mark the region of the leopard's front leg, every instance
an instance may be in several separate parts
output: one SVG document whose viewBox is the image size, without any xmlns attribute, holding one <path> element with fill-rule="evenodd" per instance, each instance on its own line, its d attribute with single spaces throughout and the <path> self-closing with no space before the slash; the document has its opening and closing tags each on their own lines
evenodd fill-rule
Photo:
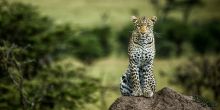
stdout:
<svg viewBox="0 0 220 110">
<path fill-rule="evenodd" d="M 144 65 L 143 66 L 142 68 L 144 80 L 143 78 L 144 81 L 142 82 L 144 83 L 143 94 L 145 97 L 152 97 L 155 91 L 156 84 L 153 74 L 153 59 L 152 59 Z"/>
<path fill-rule="evenodd" d="M 139 59 L 134 58 L 130 58 L 129 61 L 130 64 L 129 65 L 130 70 L 131 74 L 132 89 L 132 96 L 142 96 L 143 94 L 141 88 L 139 76 L 139 69 L 137 60 Z"/>
</svg>

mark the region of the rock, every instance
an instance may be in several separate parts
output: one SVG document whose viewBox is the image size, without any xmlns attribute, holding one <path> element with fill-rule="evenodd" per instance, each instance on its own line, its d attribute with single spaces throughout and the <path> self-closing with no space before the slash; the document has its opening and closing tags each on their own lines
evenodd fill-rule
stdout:
<svg viewBox="0 0 220 110">
<path fill-rule="evenodd" d="M 169 88 L 166 87 L 156 93 L 155 94 L 154 96 L 150 98 L 142 97 L 127 96 L 123 96 L 119 98 L 110 106 L 109 110 L 210 110 L 212 109 L 208 107 L 204 107 L 200 104 L 193 101 L 192 97 L 183 95 L 178 93 L 173 90 Z"/>
</svg>

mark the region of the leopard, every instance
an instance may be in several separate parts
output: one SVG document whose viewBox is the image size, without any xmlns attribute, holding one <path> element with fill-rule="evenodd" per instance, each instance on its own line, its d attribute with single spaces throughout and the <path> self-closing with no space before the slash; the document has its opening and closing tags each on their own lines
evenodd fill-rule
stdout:
<svg viewBox="0 0 220 110">
<path fill-rule="evenodd" d="M 155 47 L 154 30 L 153 32 L 154 25 L 157 21 L 157 17 L 155 16 L 148 17 L 148 18 L 144 16 L 142 17 L 131 16 L 131 20 L 134 24 L 134 28 L 131 34 L 130 40 L 128 46 L 128 54 L 129 64 L 127 69 L 125 73 L 122 75 L 120 85 L 120 91 L 123 96 L 136 96 L 153 97 L 156 87 L 156 82 L 153 73 L 153 63 L 156 51 L 155 52 Z"/>
</svg>

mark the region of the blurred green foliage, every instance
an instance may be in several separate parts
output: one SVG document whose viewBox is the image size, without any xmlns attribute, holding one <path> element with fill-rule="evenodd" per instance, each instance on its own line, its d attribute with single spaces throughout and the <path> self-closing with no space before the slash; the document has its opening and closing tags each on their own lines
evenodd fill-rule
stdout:
<svg viewBox="0 0 220 110">
<path fill-rule="evenodd" d="M 84 68 L 77 68 L 69 71 L 59 66 L 53 65 L 53 63 L 60 58 L 60 54 L 71 49 L 80 49 L 85 51 L 84 41 L 80 41 L 81 39 L 74 39 L 79 36 L 74 36 L 75 31 L 67 25 L 56 26 L 48 17 L 43 17 L 31 6 L 19 3 L 9 3 L 6 1 L 1 1 L 0 4 L 0 44 L 0 68 L 1 78 L 0 91 L 1 95 L 0 100 L 0 109 L 9 110 L 21 110 L 19 109 L 28 110 L 37 109 L 50 110 L 73 109 L 82 108 L 84 103 L 84 102 L 91 103 L 96 102 L 97 98 L 94 94 L 97 90 L 99 81 L 98 79 L 88 77 L 85 73 Z M 73 39 L 78 41 L 79 43 L 78 47 L 73 47 L 72 43 Z M 87 52 L 88 56 L 93 52 Z M 88 41 L 94 41 L 93 39 Z"/>
<path fill-rule="evenodd" d="M 88 64 L 91 64 L 95 59 L 109 55 L 112 50 L 112 46 L 110 43 L 111 32 L 111 28 L 107 25 L 103 25 L 103 26 L 92 29 L 82 29 L 78 35 L 76 35 L 70 42 L 72 43 L 70 43 L 74 48 L 75 49 L 73 53 L 74 53 L 74 55 L 82 61 Z"/>
<path fill-rule="evenodd" d="M 130 22 L 129 24 L 128 22 L 128 25 L 124 26 L 124 28 L 120 31 L 119 31 L 118 35 L 117 40 L 120 45 L 119 46 L 119 50 L 120 54 L 123 53 L 127 53 L 129 40 L 130 40 L 131 34 L 134 28 L 133 27 Z"/>
<path fill-rule="evenodd" d="M 209 100 L 213 100 L 219 103 L 220 99 L 219 93 L 220 89 L 220 80 L 218 80 L 220 77 L 220 59 L 219 57 L 215 58 L 210 58 L 203 56 L 205 57 L 193 57 L 188 60 L 189 61 L 185 63 L 176 68 L 176 70 L 174 73 L 174 77 L 173 75 L 170 82 L 173 84 L 180 85 L 181 85 L 186 93 L 193 95 L 203 96 L 209 98 Z M 207 96 L 207 91 L 209 91 L 208 94 Z"/>
<path fill-rule="evenodd" d="M 195 50 L 200 53 L 204 54 L 208 52 L 215 53 L 215 54 L 220 52 L 220 36 L 219 38 L 220 32 L 220 20 L 215 19 L 206 22 L 197 24 L 192 27 L 193 28 L 195 29 L 194 36 L 192 38 L 191 42 Z"/>
<path fill-rule="evenodd" d="M 34 109 L 41 110 L 41 109 L 48 110 L 72 109 L 76 109 L 78 107 L 82 108 L 82 106 L 85 102 L 89 103 L 94 102 L 97 100 L 94 94 L 97 90 L 99 86 L 98 84 L 99 80 L 89 77 L 84 74 L 84 68 L 79 68 L 72 70 L 68 71 L 64 68 L 58 65 L 56 66 L 50 65 L 42 69 L 37 71 L 37 75 L 29 78 L 25 78 L 25 74 L 27 74 L 25 69 L 25 65 L 30 65 L 30 61 L 29 63 L 28 60 L 20 60 L 20 57 L 28 53 L 26 50 L 16 46 L 8 44 L 9 43 L 4 43 L 4 45 L 0 47 L 0 71 L 2 74 L 0 78 L 0 92 L 2 96 L 0 99 L 0 109 L 15 110 L 26 109 L 30 110 Z"/>
<path fill-rule="evenodd" d="M 29 46 L 28 51 L 31 53 L 27 54 L 35 58 L 44 57 L 49 55 L 55 57 L 62 53 L 68 53 L 74 55 L 78 58 L 86 63 L 91 63 L 95 59 L 109 54 L 111 50 L 110 47 L 109 39 L 111 32 L 111 28 L 107 25 L 103 25 L 102 27 L 89 30 L 87 29 L 81 29 L 73 28 L 68 25 L 55 25 L 52 20 L 47 17 L 41 16 L 33 6 L 27 5 L 20 3 L 14 2 L 16 3 L 9 3 L 4 0 L 1 4 L 0 15 L 0 28 L 1 28 L 0 32 L 1 40 L 5 40 L 20 46 Z"/>
</svg>

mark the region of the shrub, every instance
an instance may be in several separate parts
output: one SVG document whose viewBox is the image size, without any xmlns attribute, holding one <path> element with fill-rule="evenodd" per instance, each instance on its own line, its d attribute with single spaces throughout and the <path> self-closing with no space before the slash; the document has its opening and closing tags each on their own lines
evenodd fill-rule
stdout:
<svg viewBox="0 0 220 110">
<path fill-rule="evenodd" d="M 200 23 L 196 25 L 194 25 L 195 31 L 193 35 L 194 35 L 192 40 L 191 42 L 193 46 L 196 51 L 202 54 L 208 53 L 209 52 L 218 53 L 220 49 L 220 43 L 219 45 L 220 39 L 219 37 L 218 37 L 220 33 L 220 21 L 218 20 L 210 20 L 210 21 L 202 23 Z"/>
<path fill-rule="evenodd" d="M 91 33 L 87 34 L 81 34 L 80 36 L 76 36 L 75 38 L 76 39 L 72 41 L 72 44 L 74 48 L 74 50 L 72 50 L 75 56 L 81 60 L 82 61 L 88 64 L 90 64 L 95 60 L 93 59 L 101 58 L 99 57 L 103 56 L 103 49 L 101 43 L 100 44 L 99 40 L 96 35 L 92 35 Z"/>
<path fill-rule="evenodd" d="M 0 36 L 1 40 L 6 40 L 12 43 L 14 43 L 20 46 L 25 46 L 33 43 L 32 39 L 35 37 L 39 37 L 39 35 L 46 33 L 53 25 L 51 20 L 49 18 L 40 16 L 40 15 L 34 7 L 32 6 L 27 5 L 15 2 L 16 3 L 9 3 L 5 1 L 6 2 L 1 1 L 3 2 L 0 2 L 0 29 L 1 27 Z"/>
<path fill-rule="evenodd" d="M 220 76 L 219 71 L 220 73 L 219 67 L 220 69 L 220 59 L 219 57 L 210 59 L 211 58 L 203 57 L 192 57 L 194 58 L 190 58 L 187 63 L 180 65 L 182 66 L 177 67 L 175 72 L 174 75 L 175 76 L 172 76 L 171 82 L 172 84 L 181 85 L 187 94 L 188 93 L 194 95 L 204 96 L 205 92 L 209 91 L 208 92 L 214 97 L 210 97 L 208 98 L 216 101 L 216 102 L 220 100 L 220 98 L 218 94 L 220 87 L 220 82 L 219 80 Z"/>
<path fill-rule="evenodd" d="M 93 103 L 97 100 L 94 94 L 97 90 L 99 86 L 99 80 L 87 76 L 83 73 L 85 72 L 83 68 L 78 68 L 67 71 L 64 64 L 65 69 L 58 65 L 52 66 L 52 64 L 42 69 L 37 71 L 39 73 L 34 76 L 27 78 L 24 76 L 27 75 L 25 65 L 30 65 L 29 67 L 35 66 L 30 64 L 28 60 L 19 58 L 27 54 L 26 50 L 16 46 L 8 44 L 9 43 L 4 43 L 0 48 L 0 71 L 2 74 L 0 78 L 0 92 L 3 97 L 0 98 L 0 109 L 5 109 L 9 110 L 18 109 L 27 109 L 31 110 L 38 109 L 50 110 L 71 109 L 77 109 L 77 107 L 83 107 L 84 102 L 89 103 Z"/>
<path fill-rule="evenodd" d="M 36 9 L 31 6 L 15 2 L 9 3 L 5 0 L 0 2 L 0 43 L 0 73 L 2 74 L 0 77 L 0 92 L 3 97 L 0 98 L 0 109 L 8 110 L 21 109 L 41 109 L 45 110 L 76 109 L 78 107 L 82 107 L 84 102 L 90 103 L 96 101 L 96 99 L 93 95 L 96 90 L 97 92 L 99 80 L 85 76 L 83 69 L 76 69 L 69 71 L 67 71 L 59 66 L 51 66 L 55 60 L 59 60 L 59 58 L 63 58 L 62 54 L 68 54 L 73 50 L 83 50 L 87 53 L 83 55 L 79 53 L 75 53 L 73 54 L 86 57 L 85 55 L 92 56 L 92 58 L 99 58 L 102 52 L 99 39 L 90 34 L 86 35 L 85 39 L 75 39 L 77 36 L 76 31 L 68 25 L 55 25 L 49 18 L 41 16 Z M 79 45 L 76 44 L 71 44 L 74 39 L 74 43 L 79 43 Z M 92 51 L 87 47 L 92 47 L 93 51 Z"/>
<path fill-rule="evenodd" d="M 133 30 L 133 27 L 130 23 L 126 25 L 125 26 L 118 34 L 117 40 L 119 44 L 119 50 L 118 48 L 119 52 L 123 53 L 127 53 L 129 40 L 130 40 L 131 34 Z"/>
</svg>

